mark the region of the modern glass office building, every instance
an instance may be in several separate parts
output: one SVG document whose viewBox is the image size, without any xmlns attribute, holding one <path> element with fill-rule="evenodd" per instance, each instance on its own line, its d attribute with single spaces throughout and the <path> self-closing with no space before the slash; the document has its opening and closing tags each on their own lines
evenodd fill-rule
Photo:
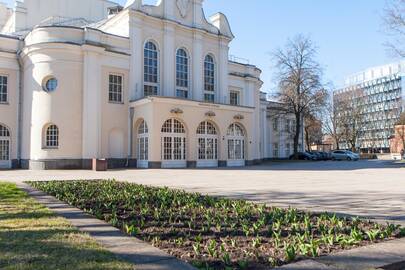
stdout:
<svg viewBox="0 0 405 270">
<path fill-rule="evenodd" d="M 341 100 L 347 98 L 352 99 L 351 106 L 356 106 L 361 116 L 361 124 L 358 125 L 359 129 L 358 137 L 356 147 L 363 152 L 389 152 L 390 147 L 389 143 L 389 139 L 394 133 L 394 128 L 395 124 L 399 119 L 400 114 L 405 110 L 405 60 L 392 64 L 371 68 L 346 78 L 344 87 L 334 91 L 334 98 Z M 340 144 L 341 148 L 350 148 L 348 142 L 343 140 Z"/>
</svg>

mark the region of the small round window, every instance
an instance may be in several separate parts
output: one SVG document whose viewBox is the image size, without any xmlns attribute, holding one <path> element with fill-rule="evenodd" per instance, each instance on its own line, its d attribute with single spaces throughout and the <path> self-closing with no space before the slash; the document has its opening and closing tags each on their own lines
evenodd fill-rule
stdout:
<svg viewBox="0 0 405 270">
<path fill-rule="evenodd" d="M 48 92 L 52 92 L 52 91 L 56 90 L 58 83 L 57 79 L 53 77 L 46 79 L 44 84 L 43 86 L 44 90 Z"/>
</svg>

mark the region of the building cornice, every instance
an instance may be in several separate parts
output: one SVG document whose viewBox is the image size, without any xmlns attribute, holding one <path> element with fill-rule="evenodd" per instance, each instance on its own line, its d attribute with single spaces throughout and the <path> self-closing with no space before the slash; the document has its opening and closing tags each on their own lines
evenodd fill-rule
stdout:
<svg viewBox="0 0 405 270">
<path fill-rule="evenodd" d="M 148 96 L 150 97 L 145 97 L 135 100 L 130 101 L 130 106 L 134 106 L 151 102 L 155 101 L 162 102 L 170 103 L 174 103 L 177 105 L 186 105 L 200 106 L 213 109 L 225 109 L 229 110 L 249 112 L 253 112 L 255 108 L 254 107 L 246 106 L 234 106 L 229 104 L 221 103 L 208 103 L 196 100 L 188 99 L 183 99 L 174 97 L 158 96 Z"/>
</svg>

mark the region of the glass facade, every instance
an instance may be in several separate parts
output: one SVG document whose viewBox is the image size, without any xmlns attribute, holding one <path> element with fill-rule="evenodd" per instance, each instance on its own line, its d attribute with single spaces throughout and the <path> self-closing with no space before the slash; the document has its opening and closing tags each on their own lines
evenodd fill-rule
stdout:
<svg viewBox="0 0 405 270">
<path fill-rule="evenodd" d="M 400 115 L 403 110 L 404 77 L 397 74 L 379 78 L 348 87 L 334 92 L 334 100 L 350 97 L 361 115 L 360 119 L 361 123 L 356 147 L 364 152 L 388 152 L 390 146 L 389 139 L 394 133 L 394 127 L 398 120 Z M 340 146 L 343 148 L 350 148 L 348 142 L 343 141 Z"/>
</svg>

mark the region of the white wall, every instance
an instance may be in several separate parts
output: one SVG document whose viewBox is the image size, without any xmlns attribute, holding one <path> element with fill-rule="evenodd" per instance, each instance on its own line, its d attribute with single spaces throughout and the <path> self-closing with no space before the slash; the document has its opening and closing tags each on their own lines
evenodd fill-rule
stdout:
<svg viewBox="0 0 405 270">
<path fill-rule="evenodd" d="M 7 31 L 11 32 L 30 29 L 44 20 L 50 17 L 82 18 L 94 22 L 101 20 L 108 17 L 107 8 L 111 6 L 118 5 L 113 2 L 105 0 L 85 0 L 87 1 L 79 0 L 24 0 L 24 2 L 16 1 L 16 6 L 14 11 L 15 15 L 13 26 Z"/>
</svg>

